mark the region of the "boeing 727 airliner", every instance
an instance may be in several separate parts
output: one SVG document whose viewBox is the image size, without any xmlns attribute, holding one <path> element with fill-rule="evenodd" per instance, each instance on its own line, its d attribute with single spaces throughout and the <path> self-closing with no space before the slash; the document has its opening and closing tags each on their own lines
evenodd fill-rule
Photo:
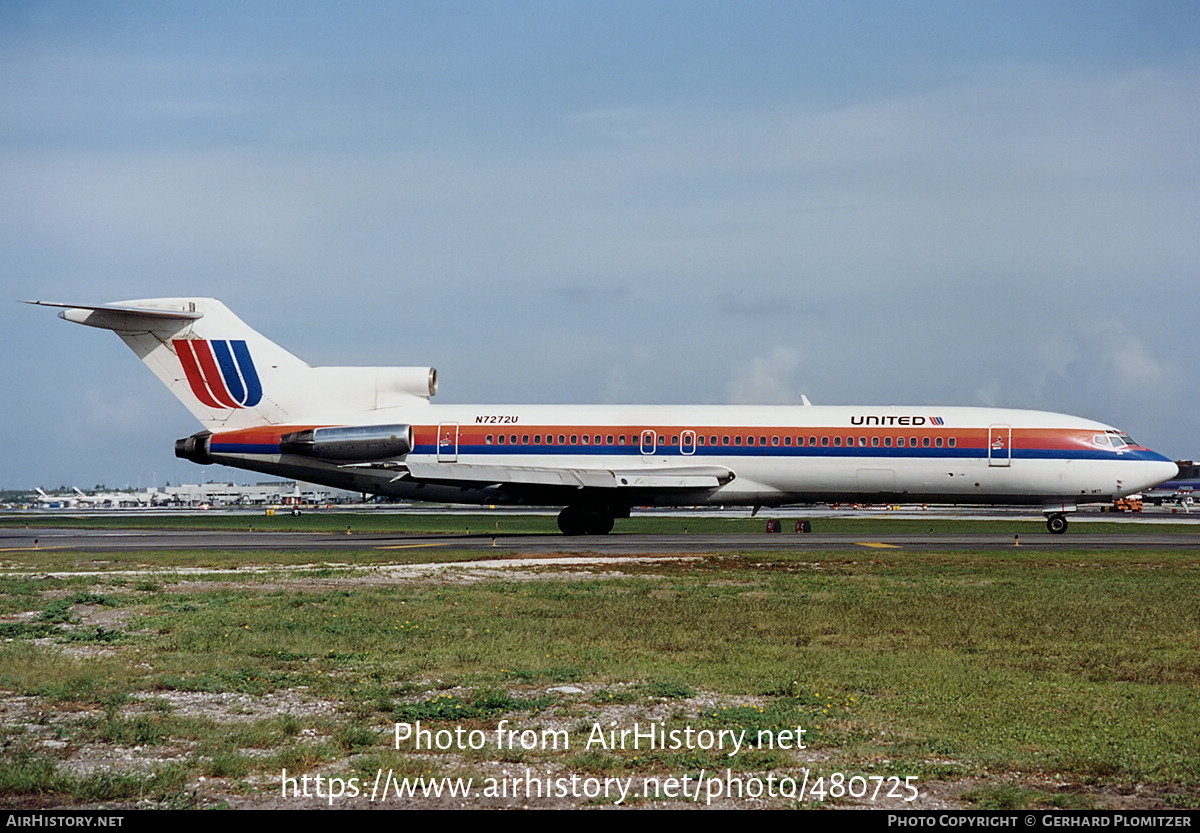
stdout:
<svg viewBox="0 0 1200 833">
<path fill-rule="evenodd" d="M 1039 506 L 1052 533 L 1065 532 L 1068 514 L 1081 504 L 1102 503 L 1149 488 L 1177 475 L 1177 465 L 1108 425 L 1057 413 L 976 407 L 662 406 L 433 405 L 438 375 L 429 367 L 312 367 L 247 326 L 216 299 L 170 297 L 94 306 L 31 302 L 60 308 L 63 319 L 116 332 L 202 423 L 204 430 L 176 443 L 176 456 L 201 464 L 216 463 L 287 478 L 402 499 L 467 504 L 526 504 L 560 506 L 559 529 L 570 535 L 606 533 L 635 506 L 743 505 L 756 507 L 815 502 L 999 504 Z"/>
</svg>

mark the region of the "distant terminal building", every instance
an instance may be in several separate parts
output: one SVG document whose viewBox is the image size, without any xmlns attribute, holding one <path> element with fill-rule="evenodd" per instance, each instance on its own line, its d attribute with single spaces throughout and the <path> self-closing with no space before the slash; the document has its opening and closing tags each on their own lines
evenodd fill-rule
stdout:
<svg viewBox="0 0 1200 833">
<path fill-rule="evenodd" d="M 35 508 L 58 509 L 104 509 L 165 507 L 188 508 L 227 506 L 304 506 L 353 503 L 361 501 L 361 496 L 357 493 L 292 481 L 270 481 L 246 485 L 223 482 L 170 485 L 139 490 L 105 491 L 88 493 L 76 488 L 68 492 L 49 494 L 38 488 L 25 505 Z"/>
<path fill-rule="evenodd" d="M 274 481 L 247 485 L 216 482 L 170 486 L 149 490 L 152 504 L 174 506 L 235 506 L 317 504 L 344 503 L 357 500 L 359 495 L 325 487 L 315 488 L 308 484 Z"/>
<path fill-rule="evenodd" d="M 1195 493 L 1200 493 L 1200 465 L 1191 460 L 1177 460 L 1175 462 L 1179 469 L 1177 476 L 1171 480 L 1163 483 L 1146 492 L 1146 500 L 1157 504 L 1172 503 L 1191 504 Z"/>
<path fill-rule="evenodd" d="M 1176 460 L 1176 464 L 1179 468 L 1179 473 L 1175 479 L 1176 480 L 1200 481 L 1200 466 L 1193 461 L 1189 460 Z"/>
</svg>

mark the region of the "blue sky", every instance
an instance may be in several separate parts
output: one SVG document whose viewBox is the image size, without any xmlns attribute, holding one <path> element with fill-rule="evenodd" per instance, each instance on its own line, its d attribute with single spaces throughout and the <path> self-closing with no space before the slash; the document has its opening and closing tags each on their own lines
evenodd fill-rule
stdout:
<svg viewBox="0 0 1200 833">
<path fill-rule="evenodd" d="M 172 442 L 197 426 L 116 338 L 14 302 L 26 298 L 87 303 L 170 295 L 215 295 L 261 331 L 313 364 L 432 364 L 440 369 L 442 402 L 761 402 L 977 404 L 1048 409 L 1102 419 L 1173 457 L 1200 457 L 1198 355 L 1190 337 L 1200 312 L 1200 5 L 1193 3 L 599 3 L 7 3 L 0 5 L 0 223 L 0 345 L 5 350 L 0 407 L 0 486 L 176 483 L 233 474 L 175 461 Z"/>
</svg>

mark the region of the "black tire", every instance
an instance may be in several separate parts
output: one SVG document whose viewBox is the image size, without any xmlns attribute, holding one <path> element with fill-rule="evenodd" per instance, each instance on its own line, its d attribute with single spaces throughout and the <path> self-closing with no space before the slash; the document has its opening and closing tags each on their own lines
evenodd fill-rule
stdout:
<svg viewBox="0 0 1200 833">
<path fill-rule="evenodd" d="M 566 507 L 560 513 L 558 517 L 558 526 L 563 535 L 576 536 L 585 534 L 585 523 L 581 513 L 577 508 L 571 507 Z"/>
<path fill-rule="evenodd" d="M 595 512 L 589 521 L 586 535 L 606 535 L 612 531 L 614 524 L 614 519 L 612 515 L 604 512 Z"/>
<path fill-rule="evenodd" d="M 563 509 L 558 516 L 558 525 L 561 532 L 568 536 L 591 535 L 601 535 L 608 534 L 614 527 L 614 515 L 610 512 L 600 509 L 569 506 Z"/>
<path fill-rule="evenodd" d="M 1047 516 L 1047 528 L 1051 534 L 1062 534 L 1066 532 L 1068 524 L 1066 516 L 1062 514 L 1052 514 Z"/>
</svg>

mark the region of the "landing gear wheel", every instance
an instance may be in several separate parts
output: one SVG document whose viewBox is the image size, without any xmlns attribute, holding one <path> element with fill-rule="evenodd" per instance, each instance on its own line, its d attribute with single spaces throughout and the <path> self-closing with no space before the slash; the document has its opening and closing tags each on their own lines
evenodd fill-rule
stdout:
<svg viewBox="0 0 1200 833">
<path fill-rule="evenodd" d="M 561 511 L 558 517 L 558 527 L 563 534 L 571 536 L 586 535 L 603 535 L 611 532 L 614 525 L 614 515 L 606 510 L 587 507 L 568 506 Z"/>
<path fill-rule="evenodd" d="M 564 535 L 575 536 L 584 534 L 584 524 L 579 510 L 572 507 L 566 507 L 560 513 L 557 520 L 558 526 L 560 530 Z"/>
<path fill-rule="evenodd" d="M 593 535 L 605 535 L 612 531 L 614 524 L 614 519 L 611 515 L 601 512 L 596 512 L 588 529 L 586 534 Z"/>
<path fill-rule="evenodd" d="M 1068 525 L 1066 516 L 1062 514 L 1056 513 L 1047 516 L 1047 527 L 1050 533 L 1055 534 L 1064 534 Z"/>
</svg>

